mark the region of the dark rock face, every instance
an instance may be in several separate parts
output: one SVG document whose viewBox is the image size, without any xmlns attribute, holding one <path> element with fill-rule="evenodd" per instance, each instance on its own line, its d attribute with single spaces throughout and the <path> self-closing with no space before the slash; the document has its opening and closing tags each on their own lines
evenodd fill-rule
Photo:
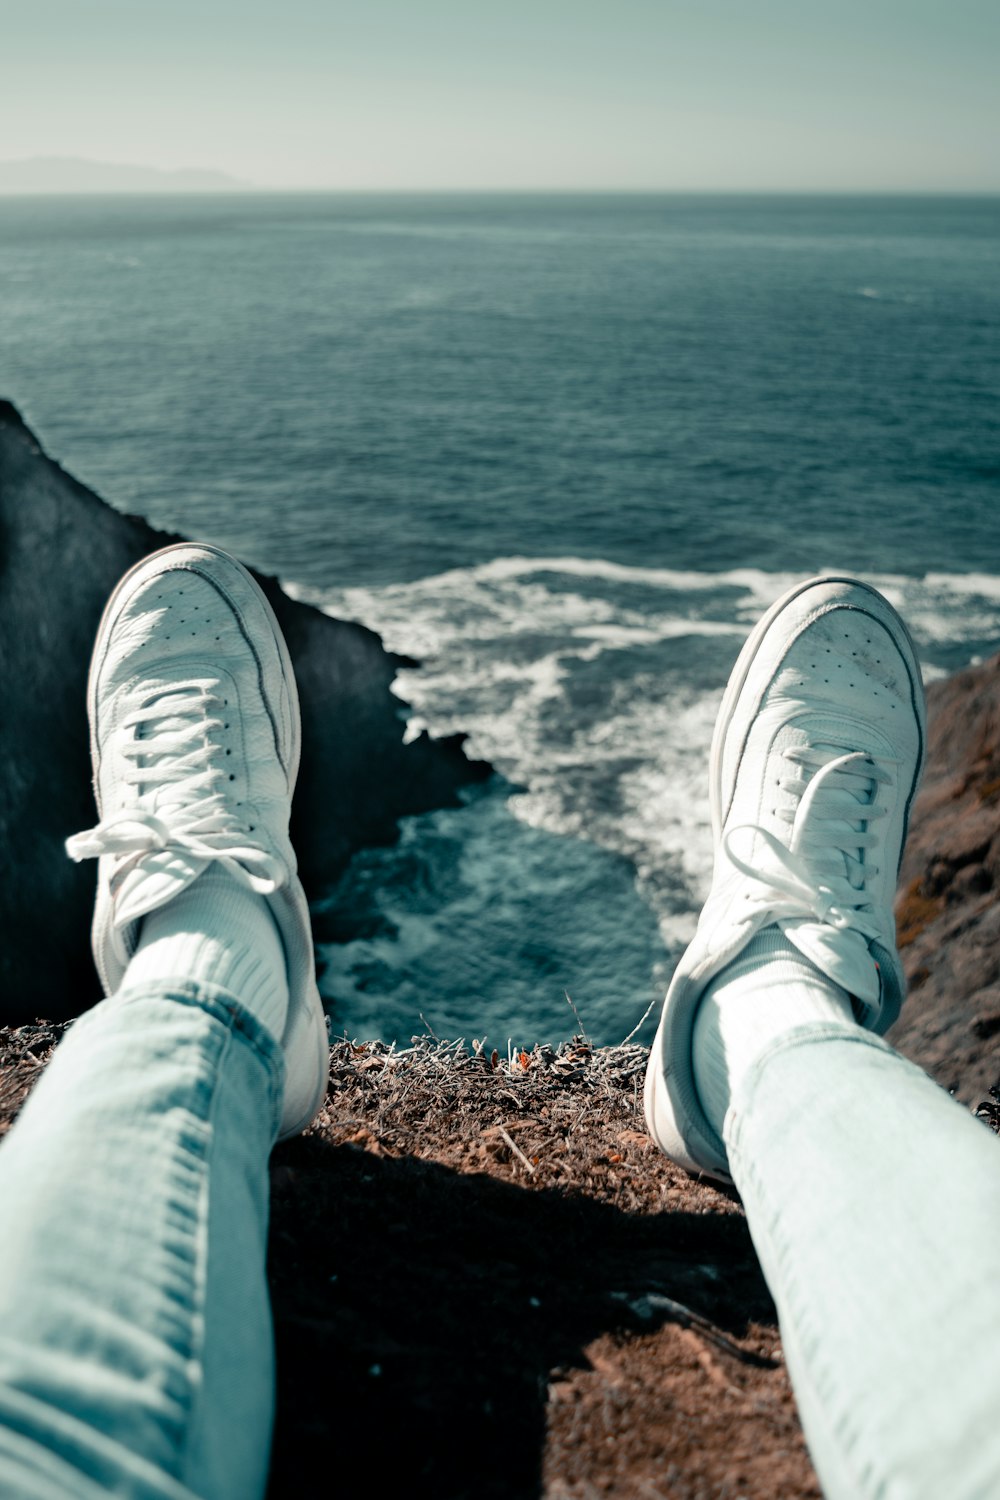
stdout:
<svg viewBox="0 0 1000 1500">
<path fill-rule="evenodd" d="M 912 825 L 901 872 L 897 909 L 898 939 L 911 991 L 890 1040 L 966 1103 L 980 1103 L 988 1087 L 1000 1080 L 1000 791 L 1000 656 L 932 685 L 929 691 L 929 754 L 923 784 L 914 806 Z"/>
<path fill-rule="evenodd" d="M 90 652 L 105 600 L 122 573 L 144 555 L 176 539 L 114 511 L 47 457 L 12 405 L 0 401 L 0 680 L 3 696 L 0 736 L 0 829 L 6 872 L 0 895 L 2 1021 L 10 1025 L 35 1017 L 68 1018 L 99 997 L 87 942 L 94 883 L 94 865 L 74 866 L 62 851 L 64 838 L 96 820 L 90 778 L 85 692 Z M 336 876 L 355 848 L 394 839 L 398 817 L 456 803 L 460 787 L 489 776 L 490 767 L 467 760 L 459 736 L 435 741 L 425 735 L 405 747 L 399 701 L 388 690 L 401 659 L 386 652 L 373 631 L 337 620 L 287 598 L 273 580 L 259 577 L 285 633 L 296 669 L 303 713 L 303 755 L 292 830 L 308 892 Z"/>
</svg>

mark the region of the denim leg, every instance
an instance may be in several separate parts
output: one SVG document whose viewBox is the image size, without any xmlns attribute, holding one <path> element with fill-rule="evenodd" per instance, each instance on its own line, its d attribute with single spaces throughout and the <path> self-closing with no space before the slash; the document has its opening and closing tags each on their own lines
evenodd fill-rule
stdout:
<svg viewBox="0 0 1000 1500">
<path fill-rule="evenodd" d="M 914 1066 L 868 1033 L 821 1025 L 792 1031 L 761 1055 L 735 1099 L 724 1126 L 732 1173 L 744 1201 L 752 1237 L 778 1310 L 787 1362 L 809 1447 L 825 1494 L 833 1500 L 973 1500 L 1000 1495 L 1000 1422 L 997 1417 L 996 1352 L 1000 1329 L 1000 1141 Z"/>
<path fill-rule="evenodd" d="M 278 1044 L 232 996 L 217 987 L 182 983 L 121 991 L 73 1024 L 0 1150 L 0 1491 L 7 1500 L 84 1500 L 113 1494 L 135 1500 L 255 1500 L 265 1489 L 273 1409 L 273 1343 L 265 1274 L 268 1197 L 267 1158 L 278 1128 L 284 1065 Z"/>
</svg>

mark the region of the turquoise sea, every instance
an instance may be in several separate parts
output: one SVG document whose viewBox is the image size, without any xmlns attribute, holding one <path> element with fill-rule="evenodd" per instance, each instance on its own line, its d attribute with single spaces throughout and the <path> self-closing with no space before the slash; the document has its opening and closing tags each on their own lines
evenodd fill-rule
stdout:
<svg viewBox="0 0 1000 1500">
<path fill-rule="evenodd" d="M 732 660 L 756 614 L 794 579 L 830 567 L 875 580 L 906 613 L 931 678 L 1000 646 L 1000 198 L 238 195 L 221 198 L 0 199 L 0 393 L 15 401 L 53 455 L 118 507 L 227 546 L 334 612 L 363 620 L 424 665 L 401 674 L 397 691 L 413 708 L 409 731 L 465 729 L 501 776 L 463 808 L 408 821 L 396 848 L 361 853 L 330 899 L 361 938 L 324 948 L 324 980 L 336 1023 L 354 1034 L 483 1036 L 500 1046 L 558 1039 L 577 1028 L 566 992 L 595 1040 L 619 1041 L 659 994 L 705 889 L 711 862 L 704 766 L 713 717 Z"/>
</svg>

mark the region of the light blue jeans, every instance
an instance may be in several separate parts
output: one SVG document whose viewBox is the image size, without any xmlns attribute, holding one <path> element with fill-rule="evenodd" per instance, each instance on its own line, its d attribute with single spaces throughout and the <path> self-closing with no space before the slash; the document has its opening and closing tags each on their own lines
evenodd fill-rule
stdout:
<svg viewBox="0 0 1000 1500">
<path fill-rule="evenodd" d="M 111 1495 L 137 1500 L 258 1500 L 266 1485 L 274 1396 L 273 1341 L 265 1272 L 268 1196 L 267 1160 L 279 1123 L 284 1064 L 278 1043 L 229 995 L 215 986 L 163 984 L 106 999 L 71 1027 L 0 1150 L 0 1491 L 5 1500 L 94 1500 Z"/>
<path fill-rule="evenodd" d="M 732 1173 L 744 1202 L 754 1243 L 779 1313 L 784 1351 L 810 1451 L 826 1497 L 837 1500 L 987 1500 L 1000 1496 L 1000 1143 L 991 1132 L 887 1044 L 860 1030 L 820 1024 L 788 1033 L 760 1056 L 734 1100 L 724 1126 Z"/>
</svg>

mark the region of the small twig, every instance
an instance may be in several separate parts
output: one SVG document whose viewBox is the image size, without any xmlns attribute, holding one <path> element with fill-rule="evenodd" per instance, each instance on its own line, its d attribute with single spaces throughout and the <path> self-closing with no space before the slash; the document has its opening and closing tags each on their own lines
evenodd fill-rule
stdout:
<svg viewBox="0 0 1000 1500">
<path fill-rule="evenodd" d="M 578 1011 L 568 992 L 564 990 L 564 996 L 576 1019 L 579 1029 L 579 1033 L 588 1046 L 591 1045 L 590 1040 Z"/>
<path fill-rule="evenodd" d="M 428 1021 L 427 1021 L 422 1012 L 419 1012 L 419 1017 L 429 1034 L 435 1042 L 439 1042 L 439 1039 Z"/>
<path fill-rule="evenodd" d="M 516 1156 L 527 1170 L 529 1174 L 534 1175 L 535 1168 L 518 1146 L 511 1135 L 504 1127 L 500 1127 L 499 1133 L 507 1146 Z"/>
<path fill-rule="evenodd" d="M 629 1032 L 620 1045 L 624 1047 L 635 1037 L 645 1023 L 654 1007 L 658 1002 L 659 996 L 654 996 L 636 1026 Z"/>
<path fill-rule="evenodd" d="M 640 1318 L 647 1322 L 657 1310 L 666 1314 L 674 1322 L 699 1334 L 710 1343 L 744 1363 L 763 1368 L 776 1368 L 776 1362 L 768 1357 L 744 1349 L 713 1325 L 710 1321 L 674 1299 L 661 1293 L 651 1291 L 634 1300 L 624 1293 L 611 1293 L 613 1299 L 627 1302 L 630 1309 Z"/>
</svg>

